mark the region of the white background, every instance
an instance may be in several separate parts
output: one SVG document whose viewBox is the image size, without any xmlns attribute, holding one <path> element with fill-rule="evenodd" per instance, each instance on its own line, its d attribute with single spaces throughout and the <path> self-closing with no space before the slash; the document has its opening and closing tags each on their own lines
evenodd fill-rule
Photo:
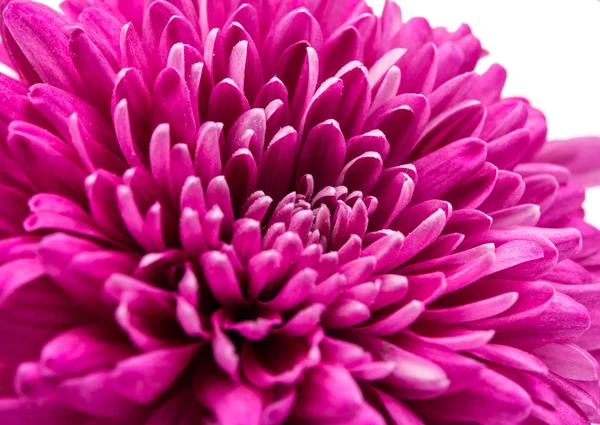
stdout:
<svg viewBox="0 0 600 425">
<path fill-rule="evenodd" d="M 405 20 L 415 16 L 424 16 L 435 26 L 445 26 L 455 30 L 462 22 L 468 23 L 490 55 L 482 60 L 479 69 L 483 71 L 494 62 L 502 64 L 508 71 L 508 79 L 504 94 L 508 96 L 518 95 L 529 98 L 533 104 L 544 112 L 548 120 L 550 139 L 560 139 L 578 136 L 600 135 L 600 0 L 397 0 L 402 9 Z M 586 205 L 588 220 L 600 228 L 600 189 L 589 190 Z M 377 8 L 382 6 L 383 0 L 367 0 Z M 44 0 L 48 4 L 56 7 L 60 0 Z"/>
</svg>

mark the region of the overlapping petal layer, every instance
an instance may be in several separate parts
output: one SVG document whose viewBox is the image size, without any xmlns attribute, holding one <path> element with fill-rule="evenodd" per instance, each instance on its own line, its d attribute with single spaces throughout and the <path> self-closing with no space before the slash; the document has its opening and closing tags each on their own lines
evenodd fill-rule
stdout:
<svg viewBox="0 0 600 425">
<path fill-rule="evenodd" d="M 497 64 L 481 75 L 472 71 L 485 52 L 466 24 L 454 32 L 432 27 L 421 17 L 403 22 L 398 5 L 389 1 L 379 17 L 361 0 L 248 0 L 64 1 L 62 14 L 36 2 L 15 0 L 3 9 L 2 49 L 21 80 L 0 76 L 0 407 L 2 424 L 169 425 L 198 424 L 243 425 L 381 425 L 385 424 L 578 425 L 599 418 L 600 232 L 582 219 L 583 187 L 596 181 L 595 162 L 578 149 L 597 149 L 597 139 L 589 138 L 570 143 L 546 144 L 545 117 L 524 99 L 500 97 L 507 72 Z"/>
</svg>

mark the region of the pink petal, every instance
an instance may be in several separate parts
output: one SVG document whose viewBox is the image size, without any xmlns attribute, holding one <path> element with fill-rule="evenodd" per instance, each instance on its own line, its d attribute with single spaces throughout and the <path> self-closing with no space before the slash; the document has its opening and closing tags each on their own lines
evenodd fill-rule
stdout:
<svg viewBox="0 0 600 425">
<path fill-rule="evenodd" d="M 293 411 L 294 416 L 312 420 L 327 419 L 337 419 L 349 417 L 358 410 L 363 401 L 361 392 L 355 381 L 343 367 L 330 365 L 318 365 L 307 373 L 299 389 L 298 398 Z"/>
<path fill-rule="evenodd" d="M 193 389 L 196 396 L 200 402 L 211 410 L 221 425 L 257 425 L 261 424 L 261 419 L 264 403 L 262 395 L 259 391 L 254 388 L 241 383 L 235 383 L 213 367 L 208 367 L 200 366 L 197 370 L 194 376 L 193 385 Z"/>
<path fill-rule="evenodd" d="M 472 138 L 455 142 L 419 159 L 415 163 L 419 179 L 413 198 L 413 203 L 437 197 L 445 193 L 459 183 L 479 170 L 484 163 L 486 152 L 486 144 L 480 140 Z"/>
<path fill-rule="evenodd" d="M 124 396 L 142 404 L 150 403 L 157 399 L 169 389 L 198 350 L 198 344 L 153 351 L 128 358 L 117 363 L 110 375 L 110 381 L 116 390 Z"/>
<path fill-rule="evenodd" d="M 14 39 L 41 79 L 47 83 L 72 93 L 85 93 L 82 82 L 70 59 L 68 52 L 68 42 L 61 29 L 67 24 L 65 17 L 44 4 L 37 3 L 19 2 L 9 4 L 4 11 L 4 21 Z"/>
<path fill-rule="evenodd" d="M 316 190 L 318 190 L 335 182 L 343 166 L 343 159 L 345 156 L 345 141 L 338 124 L 332 120 L 328 120 L 318 125 L 312 129 L 308 135 L 300 154 L 297 170 L 297 180 L 305 174 L 310 174 L 314 176 Z"/>
</svg>

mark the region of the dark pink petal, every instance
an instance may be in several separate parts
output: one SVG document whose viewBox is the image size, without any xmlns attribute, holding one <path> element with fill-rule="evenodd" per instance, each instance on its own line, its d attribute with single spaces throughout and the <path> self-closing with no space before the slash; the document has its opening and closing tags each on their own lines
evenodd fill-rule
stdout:
<svg viewBox="0 0 600 425">
<path fill-rule="evenodd" d="M 257 167 L 251 152 L 247 149 L 240 149 L 233 154 L 224 167 L 224 175 L 230 189 L 232 205 L 235 211 L 239 211 L 247 198 L 255 189 L 257 178 Z"/>
<path fill-rule="evenodd" d="M 378 60 L 369 70 L 369 82 L 372 87 L 375 87 L 377 84 L 399 60 L 406 53 L 406 49 L 396 48 L 397 49 L 392 49 L 387 52 L 380 58 Z"/>
<path fill-rule="evenodd" d="M 340 298 L 332 304 L 322 316 L 322 326 L 326 329 L 342 329 L 354 326 L 365 321 L 371 316 L 368 307 L 364 304 L 355 300 L 344 298 Z"/>
<path fill-rule="evenodd" d="M 460 245 L 464 239 L 464 235 L 457 233 L 448 233 L 450 234 L 443 235 L 439 237 L 430 245 L 415 256 L 414 262 L 418 262 L 433 258 L 446 256 L 454 252 Z"/>
<path fill-rule="evenodd" d="M 471 100 L 467 100 L 445 111 L 437 116 L 428 123 L 424 130 L 415 152 L 413 155 L 423 156 L 439 148 L 458 140 L 470 137 L 479 137 L 485 114 L 485 108 L 479 102 Z"/>
<path fill-rule="evenodd" d="M 392 66 L 387 72 L 381 81 L 379 86 L 373 99 L 370 112 L 374 111 L 397 95 L 401 80 L 401 76 L 400 69 L 396 66 Z"/>
<path fill-rule="evenodd" d="M 109 105 L 115 80 L 115 72 L 100 50 L 95 46 L 85 32 L 76 27 L 71 33 L 69 39 L 69 48 L 70 56 L 77 71 L 86 85 L 91 101 L 100 108 L 107 109 Z"/>
<path fill-rule="evenodd" d="M 558 220 L 563 219 L 570 215 L 581 218 L 582 212 L 581 206 L 585 198 L 585 191 L 582 186 L 575 184 L 568 184 L 560 186 L 554 202 L 551 208 L 546 211 L 542 216 L 540 220 L 540 225 L 547 226 L 556 223 Z"/>
<path fill-rule="evenodd" d="M 398 267 L 401 263 L 403 259 L 403 255 L 401 249 L 404 243 L 404 236 L 399 232 L 390 232 L 389 234 L 371 244 L 363 250 L 361 255 L 364 257 L 373 256 L 376 260 L 376 265 L 375 272 L 380 273 L 386 273 Z"/>
<path fill-rule="evenodd" d="M 124 396 L 142 404 L 150 403 L 165 393 L 174 382 L 196 353 L 198 349 L 198 343 L 187 346 L 158 350 L 130 357 L 117 363 L 110 375 L 111 384 Z"/>
<path fill-rule="evenodd" d="M 314 17 L 305 9 L 297 9 L 284 16 L 273 28 L 270 35 L 265 44 L 269 48 L 271 63 L 267 62 L 267 68 L 272 68 L 272 63 L 280 57 L 286 49 L 296 43 L 304 41 L 310 46 L 317 50 L 321 48 L 323 41 L 323 37 L 320 26 Z"/>
<path fill-rule="evenodd" d="M 507 293 L 479 301 L 454 307 L 437 309 L 429 309 L 421 316 L 425 319 L 432 320 L 443 323 L 461 323 L 493 316 L 501 313 L 509 309 L 516 301 L 518 297 L 518 293 Z"/>
<path fill-rule="evenodd" d="M 406 235 L 404 244 L 402 248 L 400 258 L 398 258 L 398 266 L 411 258 L 435 240 L 441 233 L 448 220 L 451 210 L 449 204 L 447 209 L 441 208 L 431 211 L 427 211 L 422 217 L 418 217 L 423 221 L 416 219 L 421 211 L 417 211 L 419 206 L 405 210 L 391 223 L 390 228 L 401 232 Z M 408 217 L 412 215 L 416 220 L 406 219 L 402 217 Z"/>
<path fill-rule="evenodd" d="M 539 205 L 542 213 L 546 212 L 551 207 L 555 200 L 560 186 L 554 177 L 546 174 L 542 174 L 535 176 L 525 177 L 524 180 L 526 187 L 525 191 L 521 199 L 520 203 L 531 203 Z"/>
<path fill-rule="evenodd" d="M 254 102 L 264 81 L 264 76 L 262 62 L 254 40 L 251 37 L 236 21 L 230 28 L 240 33 L 240 40 L 233 48 L 229 60 L 229 69 L 228 76 L 234 80 L 239 85 L 241 90 L 244 92 L 250 103 Z"/>
<path fill-rule="evenodd" d="M 118 204 L 116 196 L 117 186 L 121 183 L 121 179 L 114 175 L 103 170 L 100 170 L 86 177 L 85 183 L 85 187 L 92 217 L 99 228 L 113 239 L 122 243 L 129 244 L 133 242 L 130 238 L 118 212 Z"/>
<path fill-rule="evenodd" d="M 362 56 L 362 47 L 360 43 L 360 35 L 357 29 L 352 26 L 348 26 L 337 31 L 326 41 L 323 47 L 323 55 L 326 61 L 323 65 L 323 76 L 327 78 L 332 76 L 342 67 L 353 60 L 361 60 Z"/>
<path fill-rule="evenodd" d="M 219 28 L 213 28 L 208 34 L 208 35 L 204 41 L 204 59 L 205 57 L 207 67 L 214 83 L 223 80 L 227 75 L 227 53 L 225 50 L 223 35 Z"/>
<path fill-rule="evenodd" d="M 343 82 L 344 88 L 343 95 L 338 112 L 336 117 L 346 138 L 350 138 L 360 133 L 363 129 L 364 124 L 367 118 L 371 102 L 371 93 L 368 78 L 367 70 L 359 61 L 353 61 L 342 67 L 336 75 Z"/>
<path fill-rule="evenodd" d="M 360 326 L 356 328 L 375 336 L 386 336 L 394 334 L 401 331 L 411 325 L 417 318 L 421 316 L 425 308 L 424 304 L 419 301 L 414 300 L 388 314 L 377 314 Z"/>
<path fill-rule="evenodd" d="M 400 88 L 400 93 L 422 93 L 428 96 L 431 92 L 435 83 L 437 68 L 437 49 L 433 43 L 427 43 L 421 48 L 411 57 L 404 56 L 400 62 L 400 69 L 403 75 Z"/>
<path fill-rule="evenodd" d="M 526 240 L 538 245 L 542 250 L 544 256 L 536 260 L 532 260 L 510 269 L 510 271 L 503 272 L 502 276 L 516 276 L 517 274 L 522 278 L 525 276 L 538 277 L 542 276 L 552 268 L 558 259 L 559 253 L 554 244 L 544 236 L 544 233 L 530 230 L 531 228 L 516 228 L 514 229 L 490 230 L 483 241 L 488 242 L 493 242 L 499 246 L 506 242 L 518 240 Z M 562 233 L 564 233 L 558 230 L 557 236 Z M 572 243 L 568 242 L 569 246 Z"/>
<path fill-rule="evenodd" d="M 371 194 L 381 200 L 374 213 L 369 216 L 369 229 L 372 230 L 384 229 L 388 227 L 404 208 L 406 208 L 412 199 L 415 183 L 409 176 L 406 169 L 402 167 L 395 167 L 384 170 L 376 185 L 371 192 Z"/>
<path fill-rule="evenodd" d="M 189 150 L 188 145 L 181 143 L 177 143 L 172 148 L 170 154 L 171 181 L 175 197 L 180 199 L 180 204 L 183 200 L 182 197 L 184 186 L 189 177 L 195 178 L 194 165 Z M 201 180 L 197 180 L 199 184 Z"/>
<path fill-rule="evenodd" d="M 424 425 L 422 421 L 414 413 L 395 398 L 380 390 L 375 389 L 375 391 L 379 400 L 388 414 L 390 415 L 393 425 Z"/>
<path fill-rule="evenodd" d="M 263 250 L 262 252 L 253 257 L 248 264 L 248 276 L 249 280 L 248 287 L 248 295 L 249 299 L 253 299 L 257 297 L 267 285 L 273 281 L 278 275 L 282 257 L 276 250 Z"/>
<path fill-rule="evenodd" d="M 236 383 L 231 380 L 214 366 L 208 368 L 204 365 L 199 365 L 193 379 L 193 391 L 200 402 L 211 410 L 219 422 L 224 425 L 237 425 L 242 423 L 250 425 L 260 425 L 264 402 L 261 392 L 242 383 Z"/>
<path fill-rule="evenodd" d="M 62 381 L 56 391 L 66 405 L 92 416 L 97 416 L 113 420 L 130 416 L 134 417 L 141 414 L 139 405 L 123 397 L 109 387 L 110 380 L 108 371 L 100 371 L 79 377 L 75 377 Z"/>
<path fill-rule="evenodd" d="M 73 113 L 77 113 L 81 128 L 91 136 L 96 141 L 116 155 L 120 153 L 118 144 L 115 137 L 113 130 L 105 118 L 100 115 L 92 106 L 80 99 L 53 86 L 42 84 L 31 86 L 29 94 L 29 98 L 35 106 L 48 120 L 57 129 L 59 134 L 66 140 L 70 140 L 69 121 Z"/>
<path fill-rule="evenodd" d="M 494 187 L 488 197 L 479 207 L 480 210 L 488 213 L 514 206 L 517 204 L 523 195 L 526 186 L 520 175 L 515 173 L 499 169 L 497 178 Z"/>
<path fill-rule="evenodd" d="M 497 64 L 493 64 L 487 71 L 478 78 L 475 84 L 470 91 L 470 96 L 481 101 L 483 104 L 488 105 L 498 101 L 502 90 L 506 80 L 507 72 L 503 67 Z"/>
<path fill-rule="evenodd" d="M 345 140 L 337 122 L 333 120 L 328 120 L 318 125 L 311 130 L 306 139 L 299 157 L 297 171 L 297 181 L 305 174 L 310 174 L 314 177 L 316 190 L 318 190 L 335 182 L 343 166 L 343 159 L 345 156 Z"/>
<path fill-rule="evenodd" d="M 171 49 L 167 61 L 167 67 L 173 67 L 184 77 L 190 92 L 190 99 L 196 126 L 199 127 L 201 123 L 201 117 L 206 117 L 209 97 L 212 86 L 209 73 L 201 55 L 197 50 L 190 46 L 182 43 L 177 43 Z"/>
<path fill-rule="evenodd" d="M 536 154 L 546 141 L 547 132 L 548 130 L 545 116 L 539 110 L 529 107 L 529 115 L 525 126 L 531 130 L 531 142 L 524 158 L 525 161 L 530 161 L 534 158 Z"/>
<path fill-rule="evenodd" d="M 456 75 L 459 74 L 465 60 L 465 55 L 461 49 L 455 43 L 444 43 L 439 47 L 438 54 L 438 72 L 436 76 L 435 88 L 446 82 Z"/>
<path fill-rule="evenodd" d="M 598 408 L 598 403 L 592 396 L 573 382 L 563 378 L 552 372 L 541 378 L 546 382 L 551 385 L 558 394 L 564 397 L 572 402 L 588 416 L 593 416 Z"/>
<path fill-rule="evenodd" d="M 518 163 L 521 158 L 520 154 L 526 150 L 530 142 L 530 132 L 526 129 L 519 129 L 505 135 L 494 140 L 488 144 L 488 160 L 497 166 L 501 169 L 513 169 Z"/>
<path fill-rule="evenodd" d="M 238 304 L 243 303 L 243 298 L 237 277 L 236 277 L 230 262 L 224 254 L 213 251 L 202 255 L 201 259 L 202 267 L 205 275 L 206 281 L 215 297 L 221 304 L 225 305 Z"/>
<path fill-rule="evenodd" d="M 199 26 L 197 14 L 198 12 L 198 5 L 192 0 L 169 0 L 169 2 L 179 9 L 183 14 L 187 20 L 188 20 L 193 24 L 195 29 L 199 31 Z"/>
<path fill-rule="evenodd" d="M 416 337 L 432 343 L 447 347 L 453 350 L 464 350 L 475 349 L 484 346 L 494 337 L 494 330 L 480 331 L 467 329 L 461 326 L 454 326 L 450 325 L 440 328 L 435 322 L 419 321 L 412 327 L 420 333 Z"/>
<path fill-rule="evenodd" d="M 264 15 L 264 12 L 257 6 L 262 4 L 258 2 L 256 7 L 250 3 L 241 4 L 235 11 L 232 10 L 228 20 L 223 26 L 223 28 L 227 28 L 235 22 L 239 23 L 251 36 L 253 40 L 260 40 L 261 33 L 260 20 L 264 16 L 259 16 L 259 11 Z"/>
<path fill-rule="evenodd" d="M 271 333 L 272 329 L 282 324 L 281 314 L 265 309 L 258 308 L 256 313 L 257 317 L 251 320 L 234 321 L 235 318 L 225 316 L 222 325 L 224 331 L 233 331 L 237 332 L 242 336 L 250 341 L 259 341 L 264 339 Z"/>
<path fill-rule="evenodd" d="M 260 90 L 254 103 L 254 107 L 266 108 L 268 104 L 275 100 L 279 100 L 287 104 L 288 100 L 288 92 L 287 88 L 283 82 L 277 77 L 273 77 L 273 78 L 262 86 Z"/>
<path fill-rule="evenodd" d="M 202 418 L 208 415 L 208 411 L 197 400 L 190 388 L 189 388 L 178 393 L 164 401 L 160 407 L 155 411 L 147 421 L 143 422 L 146 425 L 188 425 L 199 418 Z M 96 423 L 89 423 L 85 425 L 96 425 Z"/>
<path fill-rule="evenodd" d="M 30 2 L 11 2 L 3 12 L 4 22 L 20 49 L 42 80 L 47 83 L 72 93 L 81 94 L 85 93 L 82 81 L 77 73 L 68 53 L 68 41 L 62 32 L 62 27 L 67 24 L 65 17 L 44 4 Z"/>
<path fill-rule="evenodd" d="M 30 179 L 40 190 L 53 193 L 61 194 L 79 201 L 82 197 L 83 183 L 86 173 L 79 163 L 76 152 L 66 143 L 47 131 L 33 125 L 23 122 L 15 121 L 10 125 L 8 142 L 12 155 L 21 166 Z M 63 173 L 54 173 L 55 169 L 63 170 Z"/>
<path fill-rule="evenodd" d="M 149 147 L 149 156 L 152 175 L 155 181 L 170 198 L 173 202 L 175 198 L 173 183 L 171 177 L 170 151 L 172 146 L 171 142 L 170 125 L 165 123 L 157 126 L 153 132 Z"/>
<path fill-rule="evenodd" d="M 378 309 L 394 303 L 403 299 L 407 292 L 408 281 L 406 277 L 391 274 L 389 275 L 383 275 L 379 277 L 381 283 L 378 295 L 371 306 L 372 311 Z"/>
<path fill-rule="evenodd" d="M 435 363 L 423 357 L 401 348 L 393 343 L 367 335 L 356 336 L 355 341 L 365 347 L 377 358 L 385 361 L 394 363 L 396 366 L 391 375 L 382 380 L 386 388 L 393 392 L 394 396 L 406 399 L 416 399 L 427 398 L 444 393 L 448 388 L 450 384 L 448 377 L 442 368 Z"/>
<path fill-rule="evenodd" d="M 371 152 L 377 152 L 384 161 L 386 159 L 390 149 L 390 146 L 384 134 L 378 130 L 374 130 L 354 137 L 346 141 L 346 161 L 348 162 L 364 153 Z"/>
<path fill-rule="evenodd" d="M 142 150 L 143 155 L 137 155 L 144 158 L 152 130 L 151 121 L 151 96 L 142 75 L 138 69 L 134 68 L 124 68 L 117 74 L 111 102 L 111 109 L 113 117 L 113 121 L 120 145 L 123 146 L 120 135 L 119 128 L 125 124 L 120 124 L 120 120 L 125 118 L 118 118 L 116 113 L 118 104 L 122 104 L 124 98 L 127 102 L 127 114 L 129 118 L 128 126 L 131 130 L 123 131 L 125 137 L 132 138 L 132 141 L 126 144 L 131 144 Z M 126 114 L 122 110 L 119 116 Z M 126 155 L 127 151 L 122 151 Z"/>
<path fill-rule="evenodd" d="M 91 40 L 102 53 L 111 66 L 116 70 L 120 67 L 120 33 L 123 23 L 117 15 L 104 9 L 93 7 L 88 7 L 79 14 L 79 20 L 83 25 Z"/>
<path fill-rule="evenodd" d="M 486 144 L 480 140 L 472 138 L 455 142 L 416 161 L 415 165 L 419 179 L 413 198 L 413 203 L 437 197 L 445 193 L 463 180 L 479 170 L 484 163 L 486 154 Z"/>
<path fill-rule="evenodd" d="M 435 400 L 431 400 L 427 402 L 415 403 L 417 410 L 423 417 L 433 421 L 447 421 L 464 422 L 473 421 L 485 423 L 494 423 L 489 421 L 490 417 L 497 418 L 498 423 L 518 423 L 529 416 L 532 406 L 531 399 L 525 390 L 515 383 L 500 374 L 485 368 L 481 373 L 481 377 L 473 387 L 453 394 L 443 396 Z"/>
<path fill-rule="evenodd" d="M 242 356 L 241 367 L 246 378 L 254 385 L 259 388 L 267 388 L 276 385 L 293 385 L 309 369 L 319 363 L 320 355 L 318 345 L 322 338 L 322 332 L 315 332 L 304 340 L 297 340 L 288 336 L 270 336 L 260 342 L 252 343 L 247 341 L 242 349 Z"/>
<path fill-rule="evenodd" d="M 198 132 L 198 137 L 196 149 L 195 166 L 196 173 L 200 178 L 204 186 L 207 186 L 212 179 L 222 173 L 222 168 L 220 146 L 223 142 L 223 126 L 221 123 L 205 122 Z"/>
<path fill-rule="evenodd" d="M 288 48 L 277 62 L 277 75 L 286 85 L 294 90 L 289 89 L 290 101 L 290 111 L 291 123 L 295 126 L 299 124 L 302 117 L 308 104 L 314 95 L 318 82 L 319 62 L 317 52 L 311 47 L 307 46 L 305 42 L 299 42 Z"/>
<path fill-rule="evenodd" d="M 126 163 L 119 157 L 91 138 L 91 137 L 85 130 L 81 128 L 77 114 L 73 114 L 69 120 L 69 130 L 71 143 L 76 150 L 81 160 L 88 171 L 92 172 L 97 169 L 101 168 L 114 173 L 121 174 L 127 167 Z"/>
<path fill-rule="evenodd" d="M 514 171 L 525 177 L 533 176 L 543 174 L 547 174 L 554 177 L 561 185 L 569 182 L 572 176 L 570 171 L 566 168 L 559 165 L 547 163 L 522 163 L 516 166 Z"/>
<path fill-rule="evenodd" d="M 332 77 L 323 82 L 314 95 L 307 107 L 302 121 L 300 125 L 300 132 L 305 138 L 316 125 L 328 120 L 336 117 L 342 99 L 342 95 L 344 88 L 344 84 L 342 80 L 338 78 Z"/>
<path fill-rule="evenodd" d="M 182 76 L 173 68 L 165 68 L 158 76 L 155 83 L 153 91 L 153 102 L 152 121 L 154 126 L 161 124 L 169 124 L 171 131 L 171 136 L 175 143 L 185 143 L 191 146 L 193 137 L 196 131 L 196 125 L 190 99 L 190 92 Z"/>
<path fill-rule="evenodd" d="M 490 228 L 493 222 L 491 217 L 477 210 L 471 209 L 461 209 L 453 213 L 444 229 L 444 233 L 458 233 L 464 236 L 463 243 L 462 241 L 463 246 L 473 246 L 480 241 Z"/>
<path fill-rule="evenodd" d="M 527 103 L 518 100 L 508 99 L 497 103 L 487 108 L 486 121 L 481 136 L 486 140 L 494 140 L 516 130 L 523 128 L 527 120 L 529 113 L 529 109 Z"/>
<path fill-rule="evenodd" d="M 338 178 L 338 184 L 342 184 L 352 190 L 358 190 L 364 193 L 369 193 L 377 182 L 381 174 L 383 167 L 383 161 L 380 155 L 375 152 L 366 152 L 347 163 L 341 172 Z"/>
<path fill-rule="evenodd" d="M 44 346 L 40 356 L 40 368 L 43 375 L 50 377 L 61 377 L 77 375 L 105 367 L 112 367 L 116 362 L 134 354 L 133 348 L 127 343 L 126 339 L 119 335 L 119 330 L 110 324 L 95 324 L 72 329 L 58 335 Z"/>
<path fill-rule="evenodd" d="M 231 226 L 234 220 L 234 214 L 231 199 L 230 191 L 227 182 L 223 176 L 218 176 L 209 181 L 206 191 L 206 202 L 208 208 L 217 207 L 222 216 L 221 220 L 225 232 L 231 232 Z M 220 235 L 218 232 L 215 236 L 219 239 Z"/>
<path fill-rule="evenodd" d="M 43 82 L 11 34 L 6 24 L 2 23 L 2 39 L 3 51 L 6 56 L 3 60 L 3 62 L 9 62 L 17 72 L 20 79 L 29 84 L 33 84 Z"/>
<path fill-rule="evenodd" d="M 144 217 L 138 207 L 131 188 L 124 185 L 120 185 L 117 190 L 117 197 L 119 208 L 119 212 L 125 226 L 132 237 L 146 250 L 150 252 L 154 251 L 154 246 L 149 236 L 144 232 Z"/>
<path fill-rule="evenodd" d="M 258 187 L 264 191 L 276 200 L 281 199 L 286 192 L 293 171 L 294 161 L 298 148 L 298 136 L 296 132 L 293 128 L 288 126 L 280 130 L 273 138 L 265 152 L 258 171 Z"/>
<path fill-rule="evenodd" d="M 56 401 L 48 400 L 44 401 L 13 398 L 3 398 L 0 402 L 0 419 L 7 425 L 34 425 L 40 423 L 45 423 L 49 425 L 62 425 L 68 423 L 84 423 L 86 416 L 69 408 L 57 405 Z"/>
<path fill-rule="evenodd" d="M 343 367 L 330 365 L 318 365 L 307 373 L 300 387 L 296 404 L 293 411 L 294 416 L 306 419 L 316 420 L 338 419 L 346 417 L 351 417 L 353 413 L 357 411 L 363 402 L 361 391 L 355 381 Z"/>
<path fill-rule="evenodd" d="M 40 245 L 39 256 L 49 275 L 60 281 L 60 287 L 79 303 L 94 311 L 106 313 L 106 307 L 102 299 L 102 287 L 105 280 L 114 273 L 131 273 L 139 260 L 135 255 L 129 255 L 111 251 L 103 251 L 97 246 L 86 240 L 59 233 L 45 238 Z M 92 264 L 98 265 L 94 268 Z"/>
<path fill-rule="evenodd" d="M 432 117 L 436 117 L 442 112 L 453 107 L 468 98 L 468 92 L 475 82 L 478 76 L 477 74 L 470 72 L 468 73 L 460 74 L 446 82 L 435 90 L 433 92 L 429 97 L 431 105 L 431 113 Z"/>
<path fill-rule="evenodd" d="M 147 86 L 152 87 L 154 80 L 154 76 L 144 49 L 134 26 L 130 22 L 122 28 L 120 35 L 121 64 L 125 68 L 134 68 L 139 70 Z"/>
<path fill-rule="evenodd" d="M 168 21 L 164 28 L 158 44 L 158 49 L 161 60 L 163 64 L 167 62 L 171 49 L 174 46 L 178 43 L 182 43 L 192 47 L 197 50 L 201 50 L 202 43 L 191 22 L 185 18 L 180 16 L 174 15 Z"/>
<path fill-rule="evenodd" d="M 250 107 L 247 99 L 234 81 L 228 78 L 220 82 L 216 85 L 211 93 L 208 108 L 208 119 L 214 121 L 223 123 L 225 132 L 228 132 L 237 117 L 248 110 Z"/>
<path fill-rule="evenodd" d="M 525 371 L 534 374 L 539 374 L 543 375 L 548 373 L 548 368 L 544 362 L 534 355 L 525 351 L 520 350 L 516 348 L 508 346 L 492 344 L 487 345 L 471 351 L 475 356 L 492 363 L 513 369 Z"/>
<path fill-rule="evenodd" d="M 396 96 L 387 102 L 369 116 L 366 125 L 366 129 L 379 129 L 384 133 L 390 145 L 390 153 L 386 161 L 386 165 L 393 166 L 399 165 L 409 157 L 429 119 L 430 113 L 429 104 L 425 96 L 410 94 Z"/>
<path fill-rule="evenodd" d="M 161 37 L 168 23 L 173 16 L 179 16 L 183 17 L 182 13 L 175 5 L 163 0 L 152 2 L 144 12 L 142 31 L 144 46 L 148 54 L 149 60 L 154 63 L 155 68 L 158 69 L 160 63 L 158 55 L 149 55 L 153 50 L 159 48 Z"/>
<path fill-rule="evenodd" d="M 476 381 L 484 369 L 483 365 L 475 360 L 456 353 L 449 349 L 423 340 L 405 333 L 399 333 L 388 338 L 390 342 L 402 347 L 417 355 L 430 360 L 442 368 L 451 382 L 447 392 L 452 393 L 471 386 L 474 378 Z"/>
<path fill-rule="evenodd" d="M 573 342 L 589 328 L 589 314 L 586 308 L 564 295 L 557 293 L 543 312 L 532 317 L 527 320 L 507 320 L 502 317 L 495 319 L 487 319 L 485 325 L 481 324 L 476 325 L 481 328 L 493 323 L 494 328 L 502 332 L 507 331 L 509 332 L 497 340 L 502 343 L 508 343 L 522 347 L 531 347 L 540 346 L 552 342 Z M 509 333 L 512 328 L 514 335 Z M 518 315 L 525 316 L 522 312 Z"/>
<path fill-rule="evenodd" d="M 321 320 L 322 315 L 327 308 L 321 304 L 313 304 L 301 310 L 291 318 L 279 329 L 275 332 L 294 337 L 299 337 L 304 336 L 313 331 L 317 327 Z"/>
<path fill-rule="evenodd" d="M 249 149 L 256 163 L 259 164 L 263 155 L 265 143 L 266 125 L 266 120 L 265 111 L 259 108 L 255 108 L 242 113 L 233 124 L 226 137 L 223 147 L 222 158 L 229 159 L 234 153 L 240 149 Z"/>
<path fill-rule="evenodd" d="M 527 204 L 517 206 L 500 210 L 490 214 L 490 216 L 493 220 L 492 227 L 496 229 L 517 226 L 535 226 L 539 221 L 541 213 L 538 205 Z"/>
<path fill-rule="evenodd" d="M 0 276 L 2 276 L 4 284 L 0 293 L 0 305 L 4 304 L 13 294 L 24 286 L 33 281 L 44 276 L 44 270 L 41 263 L 36 259 L 20 259 L 3 264 L 0 268 Z"/>
<path fill-rule="evenodd" d="M 445 199 L 449 200 L 455 209 L 477 208 L 487 199 L 494 188 L 498 177 L 498 169 L 491 163 L 487 161 L 480 170 L 465 180 L 452 190 L 445 195 Z"/>
</svg>

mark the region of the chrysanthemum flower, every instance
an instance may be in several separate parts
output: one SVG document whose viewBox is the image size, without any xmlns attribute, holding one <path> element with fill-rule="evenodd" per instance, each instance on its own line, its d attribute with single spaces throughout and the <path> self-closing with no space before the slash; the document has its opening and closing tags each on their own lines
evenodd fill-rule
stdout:
<svg viewBox="0 0 600 425">
<path fill-rule="evenodd" d="M 426 424 L 539 425 L 580 425 L 598 418 L 600 326 L 600 232 L 583 220 L 583 184 L 595 183 L 599 141 L 591 138 L 546 145 L 545 117 L 524 99 L 500 97 L 506 74 L 498 64 L 482 75 L 472 72 L 485 51 L 466 25 L 453 33 L 416 18 L 403 23 L 398 7 L 389 1 L 380 18 L 361 0 L 66 0 L 62 14 L 34 1 L 8 1 L 2 23 L 3 55 L 20 77 L 0 76 L 0 423 L 4 425 L 301 425 L 419 425 Z"/>
</svg>

